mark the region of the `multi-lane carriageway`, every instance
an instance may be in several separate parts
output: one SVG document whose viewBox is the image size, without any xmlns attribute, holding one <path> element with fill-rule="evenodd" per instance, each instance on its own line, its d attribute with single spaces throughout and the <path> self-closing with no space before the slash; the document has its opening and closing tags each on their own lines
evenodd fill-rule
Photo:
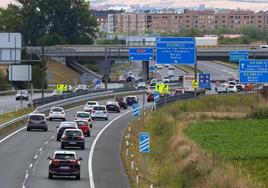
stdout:
<svg viewBox="0 0 268 188">
<path fill-rule="evenodd" d="M 129 107 L 128 110 L 122 110 L 120 114 L 110 113 L 108 121 L 94 121 L 91 137 L 86 139 L 86 150 L 76 150 L 78 156 L 83 158 L 81 165 L 82 169 L 81 174 L 81 180 L 79 181 L 62 178 L 52 180 L 48 180 L 48 162 L 47 157 L 52 155 L 54 151 L 60 149 L 60 143 L 55 140 L 56 131 L 56 127 L 60 122 L 53 121 L 48 123 L 49 127 L 49 132 L 43 132 L 37 131 L 27 132 L 25 127 L 18 129 L 10 135 L 4 135 L 0 136 L 0 177 L 1 187 L 5 188 L 22 187 L 28 188 L 33 187 L 43 188 L 64 187 L 112 187 L 130 187 L 129 181 L 124 169 L 120 154 L 120 147 L 124 131 L 128 124 L 132 120 L 132 115 Z M 223 65 L 219 65 L 213 70 L 212 62 L 200 62 L 198 68 L 204 72 L 211 73 L 217 79 L 223 75 L 228 79 L 237 70 Z M 66 113 L 68 120 L 73 120 L 74 113 L 83 107 L 78 107 L 70 110 Z M 161 73 L 166 74 L 165 69 Z M 139 99 L 141 104 L 142 98 Z"/>
<path fill-rule="evenodd" d="M 27 132 L 24 126 L 19 129 L 12 135 L 5 135 L 0 138 L 0 180 L 1 184 L 0 187 L 7 188 L 19 187 L 32 188 L 37 188 L 79 187 L 83 188 L 88 187 L 95 187 L 99 188 L 104 187 L 120 187 L 125 188 L 130 187 L 130 183 L 126 174 L 124 168 L 120 153 L 120 147 L 124 132 L 132 118 L 131 108 L 130 107 L 126 110 L 121 110 L 121 114 L 115 113 L 109 113 L 109 120 L 107 121 L 98 120 L 93 122 L 93 126 L 91 136 L 86 138 L 86 146 L 85 150 L 73 149 L 77 152 L 78 156 L 84 158 L 81 162 L 81 180 L 78 181 L 73 179 L 65 178 L 61 178 L 50 180 L 48 178 L 48 162 L 47 157 L 52 155 L 55 150 L 60 150 L 60 142 L 57 142 L 55 137 L 56 133 L 56 127 L 60 122 L 56 121 L 48 122 L 49 129 L 48 132 L 36 131 Z M 83 110 L 83 107 L 78 107 L 73 109 L 68 110 L 66 114 L 67 120 L 73 120 L 73 117 L 76 111 Z M 139 95 L 140 106 L 142 106 L 142 97 Z M 105 100 L 100 102 L 105 104 Z M 146 103 L 146 106 L 151 105 Z"/>
</svg>

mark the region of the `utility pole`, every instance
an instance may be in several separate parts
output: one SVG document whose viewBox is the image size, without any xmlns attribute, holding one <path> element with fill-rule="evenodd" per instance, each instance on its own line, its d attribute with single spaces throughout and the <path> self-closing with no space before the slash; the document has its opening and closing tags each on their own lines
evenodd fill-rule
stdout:
<svg viewBox="0 0 268 188">
<path fill-rule="evenodd" d="M 42 46 L 41 49 L 41 59 L 42 73 L 42 104 L 44 104 L 44 94 L 45 80 L 45 67 L 44 52 L 44 46 Z"/>
</svg>

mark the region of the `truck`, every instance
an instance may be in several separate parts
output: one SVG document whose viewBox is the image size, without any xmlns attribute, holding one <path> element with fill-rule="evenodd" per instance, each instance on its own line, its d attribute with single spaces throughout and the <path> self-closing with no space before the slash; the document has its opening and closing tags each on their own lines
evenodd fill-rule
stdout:
<svg viewBox="0 0 268 188">
<path fill-rule="evenodd" d="M 195 75 L 190 73 L 188 74 L 184 74 L 183 77 L 183 89 L 185 93 L 190 92 L 194 92 L 195 90 L 192 86 L 192 81 L 195 80 Z"/>
<path fill-rule="evenodd" d="M 206 37 L 195 37 L 196 42 L 196 46 L 199 47 L 216 47 L 218 44 L 218 37 L 208 36 L 204 36 Z"/>
</svg>

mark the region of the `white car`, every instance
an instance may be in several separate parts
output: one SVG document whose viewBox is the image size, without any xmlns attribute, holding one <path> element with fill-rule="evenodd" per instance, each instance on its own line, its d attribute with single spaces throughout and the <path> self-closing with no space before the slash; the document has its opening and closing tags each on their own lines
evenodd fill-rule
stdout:
<svg viewBox="0 0 268 188">
<path fill-rule="evenodd" d="M 232 85 L 236 86 L 237 83 L 234 81 L 228 81 L 228 85 Z"/>
<path fill-rule="evenodd" d="M 234 85 L 228 85 L 228 90 L 227 88 L 228 92 L 237 92 L 237 87 Z"/>
<path fill-rule="evenodd" d="M 175 70 L 175 67 L 173 65 L 169 65 L 168 70 Z"/>
<path fill-rule="evenodd" d="M 29 98 L 29 94 L 28 94 L 27 90 L 18 90 L 17 95 L 16 93 L 15 99 L 16 101 L 21 100 L 27 100 L 28 102 Z"/>
<path fill-rule="evenodd" d="M 92 121 L 91 114 L 89 112 L 80 111 L 76 112 L 76 113 L 74 117 L 74 120 L 77 121 L 84 120 L 88 121 L 88 122 L 91 128 L 92 126 Z"/>
<path fill-rule="evenodd" d="M 163 82 L 164 83 L 170 83 L 171 81 L 172 80 L 168 77 L 164 77 Z"/>
<path fill-rule="evenodd" d="M 54 119 L 60 119 L 64 121 L 66 120 L 65 113 L 64 109 L 61 107 L 52 107 L 49 113 L 48 119 L 51 121 Z"/>
<path fill-rule="evenodd" d="M 139 82 L 137 86 L 138 89 L 142 88 L 146 88 L 146 83 L 144 82 Z"/>
<path fill-rule="evenodd" d="M 91 111 L 91 116 L 92 120 L 96 119 L 97 118 L 101 118 L 107 120 L 108 120 L 108 112 L 105 105 L 96 105 L 98 106 L 94 106 L 92 112 Z"/>
<path fill-rule="evenodd" d="M 84 111 L 89 112 L 91 112 L 93 108 L 95 105 L 99 105 L 99 102 L 95 101 L 89 101 L 85 104 L 84 109 Z"/>
<path fill-rule="evenodd" d="M 171 76 L 175 76 L 174 71 L 172 70 L 168 70 L 168 75 Z"/>
<path fill-rule="evenodd" d="M 163 67 L 162 65 L 158 64 L 157 65 L 156 63 L 155 68 L 160 69 L 164 68 Z"/>
<path fill-rule="evenodd" d="M 220 84 L 217 88 L 217 93 L 226 93 L 228 91 L 227 86 L 226 84 Z"/>
<path fill-rule="evenodd" d="M 88 89 L 88 87 L 84 84 L 78 84 L 75 89 L 76 92 L 83 91 L 87 91 Z"/>
<path fill-rule="evenodd" d="M 169 64 L 165 64 L 165 67 L 169 67 Z"/>
</svg>

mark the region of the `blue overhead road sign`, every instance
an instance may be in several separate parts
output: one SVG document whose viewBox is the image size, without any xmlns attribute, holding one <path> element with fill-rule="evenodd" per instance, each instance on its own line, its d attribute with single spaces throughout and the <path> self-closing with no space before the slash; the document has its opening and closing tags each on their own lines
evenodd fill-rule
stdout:
<svg viewBox="0 0 268 188">
<path fill-rule="evenodd" d="M 138 117 L 140 113 L 139 111 L 139 107 L 138 103 L 134 103 L 133 105 L 132 103 L 132 113 L 134 117 Z"/>
<path fill-rule="evenodd" d="M 140 132 L 139 137 L 139 149 L 141 153 L 149 153 L 150 151 L 150 133 L 146 132 Z"/>
<path fill-rule="evenodd" d="M 159 38 L 157 39 L 156 58 L 156 63 L 159 64 L 195 64 L 196 62 L 196 45 L 195 38 L 185 37 L 176 37 L 174 38 Z"/>
<path fill-rule="evenodd" d="M 239 62 L 239 61 L 244 59 L 248 59 L 248 51 L 244 50 L 240 50 L 238 51 L 230 51 L 229 54 L 229 61 L 232 62 Z"/>
<path fill-rule="evenodd" d="M 246 60 L 240 60 L 239 65 L 239 70 L 240 82 L 243 83 L 268 83 L 268 60 L 262 60 L 248 59 Z"/>
<path fill-rule="evenodd" d="M 129 61 L 148 61 L 153 60 L 153 48 L 130 48 L 129 51 Z"/>
<path fill-rule="evenodd" d="M 211 84 L 210 86 L 211 83 L 210 74 L 206 74 L 200 73 L 199 76 L 199 83 L 198 81 L 199 85 L 199 88 L 204 88 L 206 89 L 211 88 Z"/>
</svg>

